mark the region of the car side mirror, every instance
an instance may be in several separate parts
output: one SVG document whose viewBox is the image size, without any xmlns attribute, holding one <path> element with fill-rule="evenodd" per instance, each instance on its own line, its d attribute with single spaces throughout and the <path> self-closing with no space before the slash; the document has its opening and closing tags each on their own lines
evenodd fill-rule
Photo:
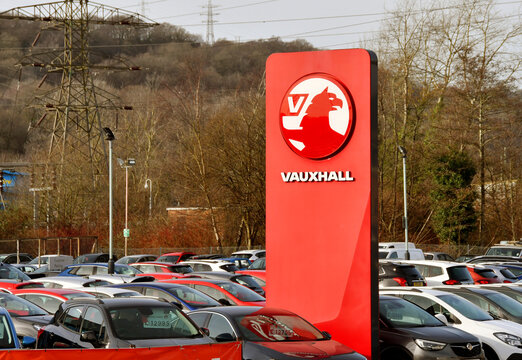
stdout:
<svg viewBox="0 0 522 360">
<path fill-rule="evenodd" d="M 446 325 L 448 325 L 448 320 L 445 315 L 438 313 L 439 314 L 435 314 L 435 317 Z"/>
<path fill-rule="evenodd" d="M 183 310 L 183 305 L 181 303 L 174 301 L 170 303 L 174 305 L 180 310 Z"/>
<path fill-rule="evenodd" d="M 232 334 L 228 333 L 224 333 L 220 334 L 215 337 L 215 341 L 218 342 L 224 342 L 235 341 L 236 339 Z"/>
<path fill-rule="evenodd" d="M 230 306 L 232 305 L 230 301 L 224 298 L 221 298 L 217 301 L 221 304 L 225 306 Z"/>
<path fill-rule="evenodd" d="M 83 331 L 80 336 L 80 340 L 86 342 L 93 344 L 97 343 L 98 341 L 94 332 L 95 331 Z"/>
<path fill-rule="evenodd" d="M 21 344 L 22 348 L 32 348 L 34 347 L 36 343 L 36 339 L 32 337 L 26 336 L 25 335 L 22 339 Z"/>
<path fill-rule="evenodd" d="M 201 331 L 207 336 L 211 335 L 210 334 L 210 332 L 208 328 L 206 328 L 200 327 Z"/>
</svg>

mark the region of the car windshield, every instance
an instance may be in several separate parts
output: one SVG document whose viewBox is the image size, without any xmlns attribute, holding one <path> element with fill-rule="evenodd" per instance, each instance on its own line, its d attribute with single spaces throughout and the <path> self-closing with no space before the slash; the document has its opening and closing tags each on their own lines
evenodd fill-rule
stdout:
<svg viewBox="0 0 522 360">
<path fill-rule="evenodd" d="M 451 294 L 437 295 L 438 299 L 439 298 L 454 308 L 464 316 L 470 319 L 477 321 L 481 321 L 494 320 L 494 318 L 472 303 L 467 300 L 460 297 L 456 295 Z"/>
<path fill-rule="evenodd" d="M 134 275 L 138 274 L 143 273 L 142 271 L 135 268 L 134 267 L 121 264 L 115 266 L 114 270 L 116 274 L 125 275 Z"/>
<path fill-rule="evenodd" d="M 0 348 L 6 349 L 7 348 L 14 348 L 15 346 L 14 341 L 14 337 L 10 329 L 9 322 L 6 315 L 2 314 L 0 314 Z"/>
<path fill-rule="evenodd" d="M 504 268 L 499 270 L 502 275 L 507 279 L 514 281 L 517 281 L 517 276 L 510 270 L 506 268 Z"/>
<path fill-rule="evenodd" d="M 457 280 L 461 282 L 468 281 L 472 283 L 474 282 L 473 278 L 472 278 L 470 273 L 466 266 L 455 266 L 453 267 L 448 267 L 447 270 L 450 279 Z"/>
<path fill-rule="evenodd" d="M 290 314 L 285 314 L 269 313 L 266 311 L 260 310 L 259 312 L 243 316 L 235 317 L 234 319 L 244 340 L 251 341 L 268 341 L 272 342 L 287 341 L 306 341 L 325 340 L 324 335 L 317 329 L 303 319 L 296 315 Z"/>
<path fill-rule="evenodd" d="M 481 276 L 485 278 L 490 278 L 492 279 L 497 277 L 493 270 L 489 269 L 481 269 L 475 268 L 475 272 Z"/>
<path fill-rule="evenodd" d="M 39 264 L 40 261 L 40 264 L 47 264 L 49 258 L 45 256 L 41 256 L 43 257 L 37 257 L 30 261 L 28 264 Z"/>
<path fill-rule="evenodd" d="M 167 255 L 165 256 L 160 256 L 156 261 L 160 262 L 164 262 L 177 263 L 177 262 L 180 257 L 179 255 Z"/>
<path fill-rule="evenodd" d="M 187 286 L 174 286 L 169 288 L 169 292 L 189 305 L 194 308 L 202 308 L 207 307 L 220 306 L 221 304 L 211 297 L 199 291 L 193 289 Z"/>
<path fill-rule="evenodd" d="M 380 316 L 388 321 L 391 326 L 397 328 L 407 328 L 429 326 L 431 327 L 436 326 L 445 326 L 442 322 L 418 306 L 405 300 L 399 299 L 380 299 L 379 304 Z"/>
<path fill-rule="evenodd" d="M 114 332 L 119 339 L 126 340 L 157 339 L 176 338 L 191 338 L 201 336 L 198 328 L 190 322 L 182 312 L 173 306 L 148 306 L 146 307 L 134 307 L 111 309 L 109 311 Z"/>
<path fill-rule="evenodd" d="M 1 293 L 0 296 L 0 306 L 6 309 L 12 317 L 19 317 L 41 315 L 47 315 L 48 313 L 44 310 L 27 300 L 21 298 L 11 294 Z"/>
<path fill-rule="evenodd" d="M 239 271 L 239 269 L 235 264 L 229 263 L 231 264 L 225 264 L 220 266 L 221 269 L 226 271 L 229 272 L 234 272 Z"/>
<path fill-rule="evenodd" d="M 7 264 L 1 263 L 0 264 L 0 279 L 11 279 L 23 281 L 29 281 L 32 279 L 31 278 L 20 270 L 13 266 Z"/>
<path fill-rule="evenodd" d="M 260 295 L 244 286 L 236 283 L 230 282 L 225 283 L 221 283 L 217 286 L 219 286 L 226 291 L 231 294 L 239 300 L 246 302 L 256 302 L 265 301 L 266 299 Z"/>
<path fill-rule="evenodd" d="M 489 292 L 483 295 L 493 302 L 497 304 L 506 311 L 510 314 L 518 318 L 522 318 L 522 303 L 521 303 L 506 295 L 496 292 Z"/>
<path fill-rule="evenodd" d="M 168 266 L 169 271 L 172 272 L 183 274 L 190 273 L 194 271 L 190 265 L 180 265 L 178 266 Z"/>
<path fill-rule="evenodd" d="M 496 248 L 491 248 L 487 250 L 486 255 L 489 256 L 509 256 L 520 257 L 521 255 L 522 248 L 521 248 L 500 247 Z"/>
<path fill-rule="evenodd" d="M 61 295 L 70 300 L 71 299 L 83 297 L 87 297 L 91 298 L 95 297 L 93 295 L 88 293 L 79 292 L 77 293 L 73 293 L 63 294 Z"/>
<path fill-rule="evenodd" d="M 250 288 L 258 288 L 259 286 L 255 279 L 251 276 L 247 275 L 240 275 L 235 277 L 235 281 L 240 284 L 246 286 Z"/>
</svg>

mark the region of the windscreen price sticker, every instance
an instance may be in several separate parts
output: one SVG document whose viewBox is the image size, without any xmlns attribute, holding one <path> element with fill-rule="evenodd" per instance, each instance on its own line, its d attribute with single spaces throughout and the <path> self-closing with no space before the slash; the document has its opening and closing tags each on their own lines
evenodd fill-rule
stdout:
<svg viewBox="0 0 522 360">
<path fill-rule="evenodd" d="M 143 324 L 144 328 L 163 328 L 161 329 L 171 328 L 173 323 L 175 320 L 170 317 L 153 316 L 149 316 L 146 322 Z"/>
</svg>

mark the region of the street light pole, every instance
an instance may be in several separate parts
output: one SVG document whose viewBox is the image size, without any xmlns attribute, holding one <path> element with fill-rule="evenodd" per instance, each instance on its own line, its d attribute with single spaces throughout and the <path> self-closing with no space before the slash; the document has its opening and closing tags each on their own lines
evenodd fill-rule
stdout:
<svg viewBox="0 0 522 360">
<path fill-rule="evenodd" d="M 408 260 L 410 259 L 408 247 L 408 228 L 407 205 L 407 186 L 406 167 L 406 163 L 407 153 L 406 149 L 401 146 L 397 146 L 402 155 L 403 163 L 403 187 L 404 207 L 404 211 L 403 224 L 405 231 L 405 259 Z"/>
<path fill-rule="evenodd" d="M 109 143 L 109 154 L 108 158 L 109 162 L 109 253 L 108 270 L 108 274 L 114 274 L 113 244 L 113 226 L 112 222 L 113 216 L 113 205 L 112 182 L 112 142 L 115 138 L 110 128 L 107 127 L 102 129 L 105 133 L 106 139 Z"/>
<path fill-rule="evenodd" d="M 149 188 L 149 219 L 151 219 L 152 207 L 152 183 L 151 179 L 146 179 L 145 183 L 145 187 L 146 189 Z"/>
<path fill-rule="evenodd" d="M 136 164 L 134 159 L 129 158 L 125 161 L 119 158 L 117 159 L 121 167 L 125 167 L 125 227 L 123 232 L 125 244 L 124 242 L 124 253 L 127 257 L 127 249 L 128 239 L 130 236 L 130 230 L 128 227 L 128 168 Z"/>
</svg>

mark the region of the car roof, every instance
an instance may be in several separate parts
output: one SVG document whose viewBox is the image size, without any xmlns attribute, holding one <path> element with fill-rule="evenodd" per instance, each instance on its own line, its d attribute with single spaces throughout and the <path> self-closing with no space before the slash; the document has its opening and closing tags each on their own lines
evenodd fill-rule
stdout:
<svg viewBox="0 0 522 360">
<path fill-rule="evenodd" d="M 66 294 L 79 293 L 85 293 L 84 291 L 76 289 L 60 288 L 47 288 L 44 287 L 40 288 L 28 288 L 16 289 L 13 294 L 17 295 L 23 293 L 32 293 L 51 294 L 62 295 Z"/>
<path fill-rule="evenodd" d="M 216 265 L 225 264 L 232 264 L 231 262 L 224 260 L 206 259 L 202 259 L 194 260 L 188 259 L 190 260 L 185 260 L 179 263 L 182 264 L 189 264 L 193 263 L 208 264 L 218 264 Z"/>
<path fill-rule="evenodd" d="M 144 282 L 130 283 L 114 284 L 115 286 L 114 287 L 124 288 L 125 287 L 136 287 L 140 286 L 145 287 L 152 287 L 164 289 L 167 289 L 175 287 L 184 286 L 182 284 L 159 281 L 154 281 L 150 282 Z"/>
<path fill-rule="evenodd" d="M 191 311 L 188 314 L 199 312 L 212 312 L 229 315 L 235 316 L 240 315 L 247 315 L 256 312 L 260 310 L 264 310 L 271 311 L 271 310 L 279 312 L 292 313 L 289 311 L 278 308 L 275 308 L 259 306 L 219 306 L 217 307 L 209 307 Z"/>
<path fill-rule="evenodd" d="M 379 293 L 385 294 L 389 292 L 390 293 L 423 293 L 435 296 L 448 294 L 449 293 L 442 290 L 441 290 L 430 288 L 424 288 L 426 287 L 420 288 L 413 288 L 399 287 L 401 288 L 387 289 L 383 288 L 379 290 Z"/>
<path fill-rule="evenodd" d="M 175 307 L 167 301 L 155 298 L 147 297 L 143 297 L 137 297 L 127 298 L 123 297 L 113 298 L 104 298 L 104 299 L 85 297 L 71 299 L 67 302 L 72 304 L 83 303 L 96 303 L 102 305 L 106 307 L 117 307 L 140 306 L 155 306 L 162 305 L 166 306 Z"/>
<path fill-rule="evenodd" d="M 461 263 L 452 261 L 434 260 L 398 260 L 398 262 L 409 264 L 429 265 L 433 266 L 434 265 L 440 266 L 445 268 L 457 266 L 460 267 L 465 267 L 468 265 L 465 263 Z"/>
<path fill-rule="evenodd" d="M 228 284 L 232 282 L 231 281 L 224 279 L 217 279 L 197 278 L 179 278 L 177 279 L 166 280 L 162 280 L 159 282 L 172 283 L 176 283 L 180 284 L 185 282 L 190 283 L 192 282 L 197 283 L 210 283 L 216 285 L 222 284 L 224 283 Z"/>
<path fill-rule="evenodd" d="M 263 252 L 267 251 L 263 249 L 261 250 L 241 250 L 233 252 L 232 255 L 239 254 L 254 254 L 262 252 Z"/>
</svg>

